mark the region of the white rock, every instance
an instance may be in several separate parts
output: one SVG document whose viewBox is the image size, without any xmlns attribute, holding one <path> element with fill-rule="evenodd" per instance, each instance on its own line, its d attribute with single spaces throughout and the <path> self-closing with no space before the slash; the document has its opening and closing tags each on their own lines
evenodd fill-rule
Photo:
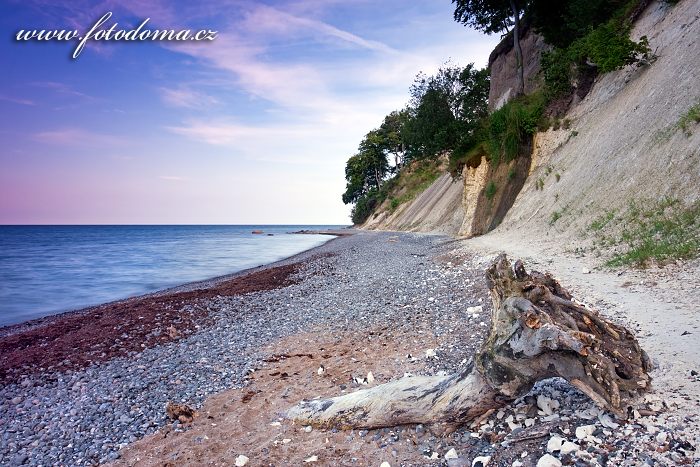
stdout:
<svg viewBox="0 0 700 467">
<path fill-rule="evenodd" d="M 472 462 L 472 467 L 478 466 L 480 461 L 482 467 L 486 467 L 488 464 L 490 460 L 491 456 L 480 456 L 475 458 Z"/>
<path fill-rule="evenodd" d="M 535 419 L 533 418 L 526 418 L 524 421 L 526 427 L 530 427 L 534 425 L 535 423 Z"/>
<path fill-rule="evenodd" d="M 615 429 L 619 427 L 619 424 L 613 421 L 613 420 L 608 414 L 602 413 L 598 415 L 598 419 L 599 421 L 604 427 L 608 428 Z"/>
<path fill-rule="evenodd" d="M 313 430 L 313 427 L 309 425 L 303 428 L 304 432 L 309 433 Z"/>
<path fill-rule="evenodd" d="M 318 368 L 317 373 L 319 376 L 324 374 L 325 372 L 325 367 L 322 365 Z"/>
<path fill-rule="evenodd" d="M 235 466 L 238 467 L 242 467 L 246 465 L 248 463 L 249 459 L 247 456 L 243 455 L 240 455 L 236 457 L 235 462 Z"/>
<path fill-rule="evenodd" d="M 434 349 L 427 349 L 425 353 L 427 359 L 428 358 L 437 358 L 437 355 Z"/>
<path fill-rule="evenodd" d="M 370 384 L 374 383 L 375 379 L 372 372 L 368 372 L 366 379 L 368 384 Z"/>
<path fill-rule="evenodd" d="M 553 414 L 555 410 L 559 408 L 560 405 L 558 401 L 543 395 L 538 395 L 537 400 L 537 407 L 541 410 L 542 414 L 548 416 Z"/>
<path fill-rule="evenodd" d="M 391 467 L 391 465 L 387 462 L 385 461 L 380 464 L 380 467 Z"/>
<path fill-rule="evenodd" d="M 587 437 L 592 435 L 595 430 L 595 425 L 584 425 L 576 428 L 576 435 L 577 439 L 583 439 Z"/>
<path fill-rule="evenodd" d="M 431 460 L 434 460 L 439 458 L 439 454 L 436 452 L 432 452 L 431 456 L 430 457 Z"/>
<path fill-rule="evenodd" d="M 552 453 L 556 451 L 560 451 L 563 443 L 565 441 L 564 439 L 560 437 L 555 435 L 550 438 L 547 444 L 547 451 L 551 453 Z"/>
<path fill-rule="evenodd" d="M 313 455 L 303 461 L 306 463 L 318 462 L 318 457 L 315 455 Z"/>
<path fill-rule="evenodd" d="M 561 455 L 565 455 L 579 450 L 579 446 L 575 443 L 569 441 L 565 441 L 562 445 L 560 451 Z"/>
<path fill-rule="evenodd" d="M 535 467 L 561 467 L 562 465 L 561 461 L 555 457 L 550 454 L 546 454 L 540 458 L 537 463 Z"/>
<path fill-rule="evenodd" d="M 591 272 L 591 270 L 587 268 L 583 267 L 585 268 L 582 268 L 581 272 L 584 274 L 590 274 Z"/>
<path fill-rule="evenodd" d="M 277 421 L 270 423 L 270 426 L 281 426 L 281 422 Z"/>
<path fill-rule="evenodd" d="M 467 308 L 467 313 L 474 314 L 475 314 L 479 313 L 483 311 L 483 306 L 479 305 L 478 306 L 474 306 L 470 307 Z"/>
<path fill-rule="evenodd" d="M 656 439 L 659 444 L 665 444 L 668 436 L 667 433 L 662 431 L 657 434 Z"/>
<path fill-rule="evenodd" d="M 656 426 L 649 424 L 647 424 L 646 427 L 647 432 L 653 435 L 657 433 L 659 430 Z"/>
<path fill-rule="evenodd" d="M 522 467 L 523 465 L 523 463 L 518 460 L 516 460 L 512 462 L 511 467 Z"/>
<path fill-rule="evenodd" d="M 453 448 L 452 448 L 444 455 L 444 459 L 455 459 L 459 457 L 455 449 Z"/>
<path fill-rule="evenodd" d="M 287 444 L 291 442 L 291 439 L 285 438 L 286 439 L 282 439 L 282 443 L 285 444 Z"/>
</svg>

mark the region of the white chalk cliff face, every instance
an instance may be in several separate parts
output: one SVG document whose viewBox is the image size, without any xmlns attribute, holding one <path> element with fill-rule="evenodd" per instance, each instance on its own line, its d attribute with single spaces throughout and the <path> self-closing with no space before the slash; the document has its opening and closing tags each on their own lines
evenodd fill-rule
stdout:
<svg viewBox="0 0 700 467">
<path fill-rule="evenodd" d="M 668 196 L 692 202 L 700 196 L 700 129 L 687 135 L 675 127 L 678 120 L 690 107 L 700 101 L 700 82 L 698 78 L 700 55 L 697 39 L 700 35 L 700 0 L 684 0 L 673 6 L 661 1 L 651 3 L 637 21 L 632 34 L 633 40 L 645 35 L 658 57 L 650 66 L 633 66 L 598 77 L 588 95 L 564 116 L 572 122 L 568 129 L 551 130 L 536 135 L 527 180 L 502 222 L 489 236 L 498 236 L 538 238 L 557 245 L 566 245 L 605 210 L 626 208 L 631 200 Z M 461 179 L 454 181 L 446 173 L 420 195 L 391 214 L 384 210 L 365 224 L 364 228 L 445 233 L 468 236 L 485 233 L 479 205 L 487 180 L 487 166 L 482 163 L 477 169 L 464 169 Z M 555 212 L 562 215 L 552 226 L 550 220 Z"/>
</svg>

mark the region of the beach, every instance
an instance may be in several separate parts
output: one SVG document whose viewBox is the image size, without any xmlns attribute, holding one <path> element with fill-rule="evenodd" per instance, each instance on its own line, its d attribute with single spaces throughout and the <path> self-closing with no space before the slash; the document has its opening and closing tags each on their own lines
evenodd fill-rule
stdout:
<svg viewBox="0 0 700 467">
<path fill-rule="evenodd" d="M 4 425 L 0 448 L 3 465 L 88 465 L 113 462 L 119 465 L 232 465 L 237 457 L 246 456 L 249 465 L 299 465 L 305 462 L 329 465 L 471 465 L 475 458 L 490 458 L 489 465 L 536 465 L 555 436 L 576 445 L 566 454 L 555 452 L 570 465 L 640 465 L 647 461 L 659 465 L 692 465 L 698 430 L 693 399 L 667 397 L 662 386 L 642 401 L 646 408 L 625 422 L 615 421 L 562 379 L 539 382 L 530 394 L 472 424 L 456 428 L 417 425 L 371 430 L 319 430 L 297 425 L 284 417 L 285 411 L 303 399 L 339 395 L 404 377 L 455 372 L 467 365 L 490 328 L 491 300 L 482 274 L 494 255 L 466 247 L 447 235 L 357 231 L 290 258 L 237 275 L 4 329 L 0 341 L 2 372 L 0 412 Z M 192 423 L 169 420 L 165 409 L 167 402 L 183 403 L 197 410 Z M 591 427 L 588 435 L 578 438 L 580 427 Z"/>
</svg>

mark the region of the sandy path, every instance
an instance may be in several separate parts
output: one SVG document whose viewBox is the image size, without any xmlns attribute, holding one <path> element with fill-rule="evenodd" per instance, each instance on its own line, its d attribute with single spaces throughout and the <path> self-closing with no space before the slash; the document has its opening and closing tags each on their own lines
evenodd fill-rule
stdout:
<svg viewBox="0 0 700 467">
<path fill-rule="evenodd" d="M 522 259 L 533 267 L 550 272 L 571 290 L 576 297 L 631 327 L 635 330 L 642 346 L 648 353 L 657 367 L 653 373 L 655 390 L 664 397 L 677 403 L 680 411 L 691 414 L 696 413 L 700 398 L 700 380 L 690 372 L 700 372 L 700 308 L 697 303 L 697 295 L 700 290 L 700 260 L 648 270 L 626 270 L 619 272 L 598 268 L 590 258 L 552 253 L 556 251 L 501 234 L 492 234 L 463 241 L 460 248 L 470 252 L 478 252 L 488 258 L 502 252 Z M 696 427 L 696 441 L 700 441 L 700 428 Z"/>
</svg>

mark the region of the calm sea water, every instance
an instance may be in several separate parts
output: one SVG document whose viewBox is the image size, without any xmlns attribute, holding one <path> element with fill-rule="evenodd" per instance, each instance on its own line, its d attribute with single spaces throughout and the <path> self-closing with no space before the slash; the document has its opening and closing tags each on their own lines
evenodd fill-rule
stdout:
<svg viewBox="0 0 700 467">
<path fill-rule="evenodd" d="M 319 245 L 333 238 L 325 235 L 288 234 L 303 229 L 338 228 L 342 226 L 246 226 L 0 226 L 0 326 L 150 292 L 185 283 L 227 274 L 275 261 Z M 261 230 L 274 236 L 252 234 L 252 230 Z"/>
</svg>

